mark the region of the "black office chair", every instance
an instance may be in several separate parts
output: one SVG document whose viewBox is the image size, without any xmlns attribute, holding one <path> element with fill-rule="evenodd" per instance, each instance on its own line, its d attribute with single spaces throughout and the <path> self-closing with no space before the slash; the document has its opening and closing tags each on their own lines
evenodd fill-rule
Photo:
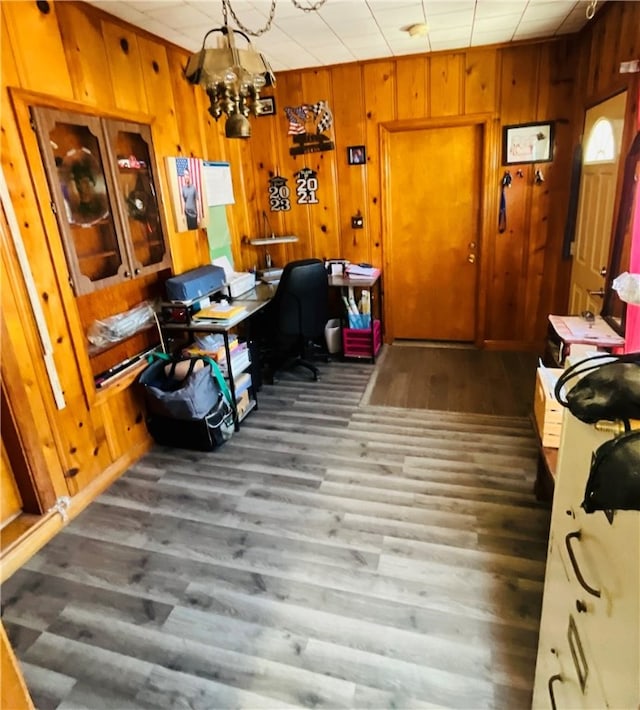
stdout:
<svg viewBox="0 0 640 710">
<path fill-rule="evenodd" d="M 310 360 L 315 355 L 322 354 L 327 360 L 324 345 L 324 331 L 328 316 L 328 276 L 323 262 L 317 259 L 305 259 L 288 263 L 284 268 L 273 299 L 266 308 L 263 335 L 268 343 L 263 359 L 269 367 L 272 376 L 277 371 L 297 366 L 301 366 L 311 371 L 314 380 L 318 380 L 319 370 Z"/>
</svg>

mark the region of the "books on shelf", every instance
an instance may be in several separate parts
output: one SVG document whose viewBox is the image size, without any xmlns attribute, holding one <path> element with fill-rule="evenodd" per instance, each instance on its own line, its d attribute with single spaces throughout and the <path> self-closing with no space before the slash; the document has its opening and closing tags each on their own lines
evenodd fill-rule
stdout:
<svg viewBox="0 0 640 710">
<path fill-rule="evenodd" d="M 231 370 L 234 376 L 234 377 L 248 367 L 251 363 L 249 351 L 246 343 L 240 343 L 231 353 Z M 218 361 L 218 364 L 223 374 L 228 377 L 229 373 L 229 369 L 226 357 Z"/>
<path fill-rule="evenodd" d="M 236 398 L 239 398 L 242 394 L 248 390 L 252 383 L 251 373 L 247 372 L 242 372 L 234 381 Z"/>
</svg>

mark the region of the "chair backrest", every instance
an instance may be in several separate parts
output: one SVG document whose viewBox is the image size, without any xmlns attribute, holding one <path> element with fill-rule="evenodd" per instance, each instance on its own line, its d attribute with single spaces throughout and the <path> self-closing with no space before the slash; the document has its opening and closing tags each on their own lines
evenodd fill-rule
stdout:
<svg viewBox="0 0 640 710">
<path fill-rule="evenodd" d="M 317 259 L 305 259 L 288 263 L 284 268 L 273 301 L 276 328 L 282 335 L 293 336 L 302 336 L 306 338 L 316 338 L 323 335 L 328 316 L 328 276 L 323 262 Z"/>
</svg>

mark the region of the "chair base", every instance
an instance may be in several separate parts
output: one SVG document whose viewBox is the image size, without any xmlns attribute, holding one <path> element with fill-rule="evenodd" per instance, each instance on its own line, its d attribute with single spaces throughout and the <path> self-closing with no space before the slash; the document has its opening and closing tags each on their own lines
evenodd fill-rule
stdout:
<svg viewBox="0 0 640 710">
<path fill-rule="evenodd" d="M 320 372 L 316 366 L 306 359 L 299 357 L 294 357 L 274 365 L 272 362 L 264 376 L 265 380 L 270 384 L 273 384 L 278 374 L 296 367 L 301 367 L 309 370 L 312 375 L 312 380 L 316 382 L 319 378 Z"/>
</svg>

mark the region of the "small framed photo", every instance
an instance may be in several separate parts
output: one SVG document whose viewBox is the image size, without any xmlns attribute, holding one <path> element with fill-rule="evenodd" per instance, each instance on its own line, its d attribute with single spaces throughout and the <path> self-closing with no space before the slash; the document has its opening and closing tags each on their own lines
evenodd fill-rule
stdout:
<svg viewBox="0 0 640 710">
<path fill-rule="evenodd" d="M 347 149 L 348 165 L 362 165 L 366 163 L 366 152 L 364 144 L 359 146 L 349 146 Z"/>
<path fill-rule="evenodd" d="M 503 165 L 525 163 L 552 162 L 553 154 L 554 125 L 552 121 L 503 126 Z"/>
<path fill-rule="evenodd" d="M 276 111 L 275 106 L 275 98 L 271 96 L 263 97 L 258 100 L 259 110 L 258 116 L 274 115 Z"/>
</svg>

